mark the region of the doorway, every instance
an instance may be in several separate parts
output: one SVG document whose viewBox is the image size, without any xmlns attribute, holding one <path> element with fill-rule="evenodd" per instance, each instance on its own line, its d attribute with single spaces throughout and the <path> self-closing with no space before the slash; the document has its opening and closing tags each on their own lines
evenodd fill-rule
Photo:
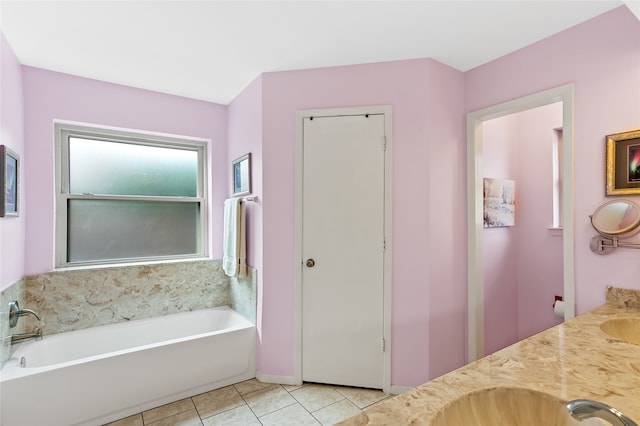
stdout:
<svg viewBox="0 0 640 426">
<path fill-rule="evenodd" d="M 296 374 L 301 381 L 383 389 L 388 389 L 390 360 L 388 346 L 390 330 L 389 320 L 390 234 L 390 107 L 371 108 L 307 111 L 298 112 L 297 204 L 298 233 L 296 254 L 300 263 L 297 269 L 298 311 L 298 366 Z"/>
<path fill-rule="evenodd" d="M 574 298 L 574 257 L 573 202 L 573 85 L 566 85 L 467 114 L 468 208 L 468 360 L 470 362 L 485 355 L 484 340 L 485 321 L 484 314 L 483 237 L 483 123 L 489 120 L 562 101 L 562 123 L 563 133 L 562 156 L 562 179 L 563 183 L 562 200 L 562 221 L 564 225 L 562 230 L 563 286 L 565 305 L 564 320 L 571 318 L 575 315 Z"/>
</svg>

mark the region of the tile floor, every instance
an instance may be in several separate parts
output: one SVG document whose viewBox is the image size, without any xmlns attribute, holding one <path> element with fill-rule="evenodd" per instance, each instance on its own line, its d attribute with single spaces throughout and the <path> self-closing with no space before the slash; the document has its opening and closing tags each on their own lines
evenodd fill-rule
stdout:
<svg viewBox="0 0 640 426">
<path fill-rule="evenodd" d="M 306 383 L 300 386 L 292 386 L 264 383 L 253 379 L 178 401 L 131 416 L 109 424 L 108 426 L 187 426 L 195 425 L 214 426 L 242 426 L 331 425 L 357 414 L 368 407 L 393 396 L 377 390 Z"/>
</svg>

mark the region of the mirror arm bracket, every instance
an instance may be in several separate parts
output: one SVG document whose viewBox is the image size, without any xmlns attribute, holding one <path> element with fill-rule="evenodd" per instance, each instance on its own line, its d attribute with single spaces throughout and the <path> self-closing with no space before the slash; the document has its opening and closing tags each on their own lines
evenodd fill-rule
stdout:
<svg viewBox="0 0 640 426">
<path fill-rule="evenodd" d="M 637 243 L 633 242 L 621 242 L 617 236 L 609 237 L 600 236 L 596 236 L 591 239 L 590 247 L 592 252 L 597 254 L 602 255 L 610 254 L 614 249 L 619 248 L 629 248 L 640 249 L 640 242 Z"/>
</svg>

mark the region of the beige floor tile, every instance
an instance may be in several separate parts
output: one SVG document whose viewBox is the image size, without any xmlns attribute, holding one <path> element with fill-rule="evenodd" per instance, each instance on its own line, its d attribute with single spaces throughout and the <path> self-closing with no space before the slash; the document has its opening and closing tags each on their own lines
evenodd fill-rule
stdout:
<svg viewBox="0 0 640 426">
<path fill-rule="evenodd" d="M 210 417 L 208 417 L 203 419 L 204 426 L 261 426 L 260 422 L 251 410 L 246 404 L 241 406 Z"/>
<path fill-rule="evenodd" d="M 193 409 L 188 411 L 173 415 L 154 422 L 149 423 L 145 422 L 145 426 L 202 426 L 202 422 L 196 410 Z"/>
<path fill-rule="evenodd" d="M 240 395 L 244 395 L 252 392 L 274 386 L 277 386 L 273 384 L 260 382 L 256 379 L 251 379 L 246 381 L 236 384 L 234 386 Z"/>
<path fill-rule="evenodd" d="M 141 413 L 110 423 L 109 423 L 103 426 L 143 426 L 144 424 L 142 416 L 142 414 Z"/>
<path fill-rule="evenodd" d="M 290 393 L 300 404 L 310 412 L 313 412 L 342 400 L 346 398 L 343 395 L 339 393 L 330 386 L 324 385 L 309 385 L 293 391 Z"/>
<path fill-rule="evenodd" d="M 370 405 L 389 397 L 390 395 L 378 390 L 347 387 L 336 387 L 335 389 L 356 405 L 358 408 L 362 409 Z"/>
<path fill-rule="evenodd" d="M 193 403 L 190 398 L 178 401 L 146 411 L 142 413 L 145 425 L 162 419 L 168 417 L 191 410 L 195 408 Z"/>
<path fill-rule="evenodd" d="M 258 417 L 265 415 L 285 407 L 295 404 L 296 400 L 283 388 L 280 385 L 271 387 L 253 392 L 243 396 L 243 397 L 247 404 Z"/>
<path fill-rule="evenodd" d="M 320 424 L 306 409 L 297 403 L 295 404 L 281 409 L 258 418 L 263 426 L 317 426 Z"/>
<path fill-rule="evenodd" d="M 228 386 L 223 388 L 212 391 L 192 397 L 192 399 L 198 412 L 202 418 L 205 418 L 246 404 L 234 386 Z"/>
<path fill-rule="evenodd" d="M 312 413 L 313 416 L 324 426 L 332 426 L 341 421 L 361 413 L 360 409 L 347 399 L 344 399 L 340 401 Z"/>
<path fill-rule="evenodd" d="M 304 383 L 300 385 L 282 385 L 283 388 L 289 392 L 299 389 L 306 386 L 307 386 L 311 385 L 307 383 Z"/>
</svg>

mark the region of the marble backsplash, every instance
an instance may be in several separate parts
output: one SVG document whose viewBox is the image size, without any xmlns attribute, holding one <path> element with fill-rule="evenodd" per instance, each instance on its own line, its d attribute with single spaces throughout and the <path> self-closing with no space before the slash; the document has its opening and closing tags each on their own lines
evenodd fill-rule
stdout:
<svg viewBox="0 0 640 426">
<path fill-rule="evenodd" d="M 613 286 L 607 286 L 606 291 L 606 303 L 615 305 L 615 306 L 632 308 L 636 309 L 640 309 L 640 290 L 636 290 L 612 287 Z"/>
<path fill-rule="evenodd" d="M 229 306 L 254 323 L 256 314 L 256 270 L 248 267 L 248 276 L 241 278 L 230 278 L 223 272 L 221 260 L 202 260 L 197 261 L 57 271 L 27 277 L 14 284 L 0 294 L 0 316 L 2 343 L 1 360 L 6 360 L 10 355 L 11 348 L 9 335 L 40 327 L 46 335 L 127 321 L 219 306 Z M 41 318 L 40 322 L 30 316 L 21 318 L 19 323 L 20 328 L 8 329 L 8 303 L 12 300 L 18 300 L 21 307 L 34 310 Z"/>
</svg>

